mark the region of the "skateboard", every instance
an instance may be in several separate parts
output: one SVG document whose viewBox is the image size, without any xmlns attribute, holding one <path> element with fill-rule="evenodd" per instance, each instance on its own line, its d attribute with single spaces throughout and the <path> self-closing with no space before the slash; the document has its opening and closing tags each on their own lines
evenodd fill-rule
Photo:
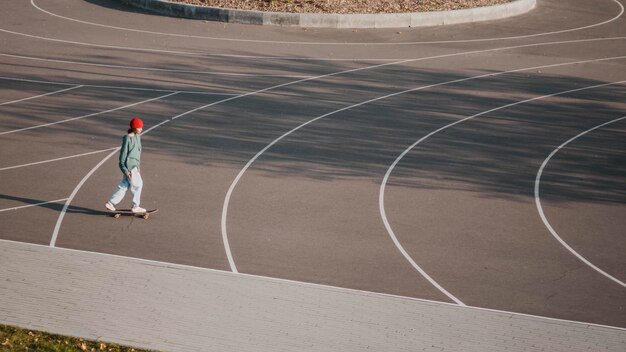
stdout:
<svg viewBox="0 0 626 352">
<path fill-rule="evenodd" d="M 133 216 L 140 217 L 147 219 L 149 218 L 150 214 L 154 213 L 158 211 L 158 209 L 147 210 L 146 212 L 138 213 L 131 212 L 133 211 L 129 209 L 118 209 L 114 211 L 108 211 L 109 216 L 113 217 L 117 219 L 123 215 Z"/>
</svg>

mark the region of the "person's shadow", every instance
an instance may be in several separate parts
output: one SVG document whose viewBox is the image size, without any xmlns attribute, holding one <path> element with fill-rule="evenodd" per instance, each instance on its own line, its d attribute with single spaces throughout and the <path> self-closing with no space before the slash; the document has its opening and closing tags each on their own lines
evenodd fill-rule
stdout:
<svg viewBox="0 0 626 352">
<path fill-rule="evenodd" d="M 55 211 L 61 212 L 64 206 L 64 201 L 56 202 L 49 202 L 33 199 L 0 194 L 0 199 L 4 199 L 16 201 L 24 204 L 25 206 L 40 207 L 48 209 Z M 109 214 L 105 211 L 75 206 L 70 205 L 67 210 L 67 213 L 74 213 L 90 215 L 105 215 Z M 21 209 L 15 209 L 16 211 Z M 20 208 L 23 209 L 28 209 L 26 208 Z M 0 213 L 2 210 L 0 208 Z"/>
</svg>

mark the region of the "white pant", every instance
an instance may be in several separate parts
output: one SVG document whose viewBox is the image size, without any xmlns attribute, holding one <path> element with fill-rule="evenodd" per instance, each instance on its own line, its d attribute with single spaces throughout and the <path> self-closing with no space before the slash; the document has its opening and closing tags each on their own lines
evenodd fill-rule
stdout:
<svg viewBox="0 0 626 352">
<path fill-rule="evenodd" d="M 143 182 L 138 168 L 134 168 L 131 172 L 131 176 L 130 181 L 125 175 L 122 179 L 111 197 L 110 196 L 109 202 L 114 205 L 116 205 L 121 202 L 127 191 L 129 187 L 133 196 L 133 207 L 139 207 L 142 188 L 143 186 Z"/>
</svg>

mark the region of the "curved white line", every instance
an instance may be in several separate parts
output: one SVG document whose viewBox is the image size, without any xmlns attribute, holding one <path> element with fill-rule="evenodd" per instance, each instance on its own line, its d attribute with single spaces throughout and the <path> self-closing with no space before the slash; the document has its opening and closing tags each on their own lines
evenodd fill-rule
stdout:
<svg viewBox="0 0 626 352">
<path fill-rule="evenodd" d="M 77 85 L 72 87 L 51 92 L 30 97 L 15 100 L 2 103 L 0 103 L 0 106 L 2 106 L 16 103 L 34 99 L 42 97 L 56 94 L 68 91 L 82 87 L 81 85 Z"/>
<path fill-rule="evenodd" d="M 612 21 L 616 19 L 613 19 L 602 23 L 590 26 L 583 27 L 576 29 L 574 29 L 563 31 L 549 33 L 539 34 L 536 35 L 544 35 L 564 32 L 594 27 L 594 26 L 604 24 Z M 623 6 L 615 0 L 611 0 L 617 3 L 622 9 L 621 14 L 615 18 L 620 17 L 623 12 Z M 513 37 L 509 38 L 505 38 L 487 39 L 486 40 L 506 39 L 519 38 L 523 38 L 521 37 Z M 38 37 L 38 38 L 42 39 L 51 40 L 56 40 L 50 38 Z M 14 32 L 7 31 L 7 32 L 14 33 L 22 35 L 25 35 L 25 34 Z M 135 48 L 128 48 L 132 50 Z M 32 37 L 36 37 L 37 36 L 30 36 Z M 34 2 L 30 1 L 32 2 L 34 6 Z M 529 37 L 527 36 L 522 36 L 525 37 Z M 461 42 L 459 41 L 454 41 L 457 42 Z M 79 44 L 83 44 L 85 43 L 81 43 Z M 320 43 L 316 43 L 314 44 L 318 44 Z M 362 44 L 364 43 L 360 43 L 358 44 Z M 411 44 L 415 44 L 417 43 L 413 43 Z M 85 45 L 89 45 L 91 44 L 87 44 Z M 465 42 L 467 41 L 462 41 Z"/>
<path fill-rule="evenodd" d="M 174 92 L 158 97 L 149 99 L 119 107 L 112 109 L 107 110 L 67 119 L 50 123 L 33 126 L 24 128 L 7 131 L 3 132 L 0 132 L 0 136 L 8 134 L 17 133 L 25 131 L 30 130 L 66 123 L 72 121 L 86 118 L 99 115 L 116 111 L 157 100 L 165 98 L 173 95 L 178 94 L 178 92 Z"/>
<path fill-rule="evenodd" d="M 387 220 L 386 215 L 384 208 L 381 205 L 380 209 L 384 224 L 390 237 L 397 248 L 408 262 L 410 263 L 413 268 L 417 271 L 428 281 L 436 288 L 457 304 L 462 306 L 466 306 L 463 302 L 453 295 L 439 284 L 418 265 L 408 253 L 401 244 L 397 238 L 397 237 L 391 228 Z M 379 204 L 384 203 L 384 191 L 379 194 Z"/>
<path fill-rule="evenodd" d="M 235 39 L 212 37 L 189 35 L 150 31 L 119 27 L 84 21 L 59 15 L 43 9 L 36 5 L 34 0 L 31 0 L 31 5 L 40 11 L 52 16 L 84 24 L 106 28 L 148 34 L 188 38 L 195 39 L 201 39 L 225 41 L 261 43 L 300 45 L 365 45 L 369 46 L 376 45 L 403 45 L 426 44 L 461 43 L 479 42 L 504 40 L 521 39 L 565 33 L 592 28 L 604 25 L 614 21 L 621 17 L 624 12 L 624 7 L 618 0 L 609 0 L 620 6 L 620 11 L 618 15 L 608 20 L 590 25 L 563 30 L 539 33 L 529 35 L 491 38 L 467 40 L 455 40 L 441 41 L 401 42 L 397 43 L 383 42 L 356 43 L 354 42 L 341 43 L 333 42 L 288 42 L 261 40 L 243 39 Z"/>
<path fill-rule="evenodd" d="M 266 151 L 285 137 L 302 128 L 318 120 L 331 115 L 360 106 L 406 93 L 413 92 L 439 86 L 462 82 L 481 78 L 497 76 L 505 74 L 532 70 L 570 65 L 583 63 L 607 61 L 611 60 L 626 59 L 626 56 L 619 57 L 596 59 L 531 67 L 487 74 L 444 82 L 415 88 L 410 89 L 390 94 L 345 107 L 317 117 L 304 123 L 281 135 L 252 157 L 240 171 L 231 184 L 226 194 L 223 207 L 221 221 L 222 235 L 229 263 L 233 272 L 238 272 L 236 268 L 228 240 L 227 225 L 228 207 L 235 188 L 244 174 L 257 159 Z M 440 288 L 440 291 L 457 303 L 464 304 L 459 300 L 450 294 L 427 275 L 423 276 L 433 283 L 435 287 Z M 421 273 L 426 274 L 410 257 L 404 256 Z M 458 121 L 445 127 L 446 128 L 468 119 Z M 400 245 L 399 249 L 404 255 L 406 252 Z M 443 129 L 442 128 L 428 135 L 429 136 Z M 393 232 L 389 232 L 390 236 L 394 239 Z M 399 244 L 395 238 L 394 242 Z M 384 217 L 384 208 L 382 214 Z"/>
<path fill-rule="evenodd" d="M 622 117 L 599 125 L 579 134 L 565 142 L 555 149 L 543 162 L 536 176 L 534 192 L 536 206 L 543 223 L 555 239 L 572 254 L 588 266 L 599 273 L 604 276 L 625 288 L 626 288 L 626 283 L 605 272 L 585 258 L 570 246 L 561 238 L 548 221 L 544 213 L 539 194 L 541 177 L 544 169 L 553 156 L 559 151 L 573 141 L 586 134 L 595 130 L 616 122 L 626 119 L 626 115 Z"/>
<path fill-rule="evenodd" d="M 428 60 L 478 54 L 516 49 L 568 44 L 579 43 L 586 43 L 603 41 L 624 40 L 626 36 L 620 37 L 596 38 L 548 42 L 510 46 L 488 49 L 468 51 L 417 58 L 406 59 L 358 68 L 307 78 L 268 88 L 268 90 L 284 86 L 327 77 L 376 68 Z M 80 45 L 113 49 L 118 49 L 136 51 L 147 51 L 164 52 L 159 50 L 153 50 L 110 46 L 77 42 L 66 41 L 24 34 L 0 29 L 0 32 L 4 31 L 9 33 L 31 37 L 38 39 Z M 255 94 L 261 91 L 249 92 L 249 94 Z M 193 55 L 190 52 L 185 54 Z"/>
<path fill-rule="evenodd" d="M 44 205 L 53 203 L 57 203 L 62 202 L 67 200 L 67 198 L 63 198 L 65 199 L 61 199 L 38 203 L 15 207 L 12 208 L 0 209 L 0 213 L 5 212 L 17 210 Z"/>
<path fill-rule="evenodd" d="M 90 178 L 93 173 L 112 156 L 119 151 L 120 147 L 115 147 L 112 152 L 105 157 L 93 168 L 88 172 L 74 189 L 71 194 L 67 199 L 60 213 L 54 228 L 49 247 L 55 247 L 56 243 L 62 222 L 69 207 L 78 192 L 82 187 L 86 181 Z M 148 100 L 151 101 L 167 97 L 178 93 L 172 93 L 158 98 Z M 145 133 L 151 130 L 150 129 L 143 133 Z"/>
<path fill-rule="evenodd" d="M 95 151 L 84 153 L 63 157 L 51 159 L 35 162 L 18 165 L 0 168 L 0 171 L 2 171 L 20 168 L 38 165 L 48 163 L 65 160 L 80 157 L 89 155 L 96 154 L 117 149 L 117 147 L 111 148 Z"/>
<path fill-rule="evenodd" d="M 528 99 L 505 105 L 482 112 L 465 118 L 449 124 L 438 129 L 428 134 L 417 141 L 403 151 L 396 159 L 388 169 L 381 184 L 379 194 L 379 210 L 384 224 L 389 234 L 400 250 L 410 262 L 414 263 L 399 242 L 390 224 L 386 215 L 384 200 L 386 185 L 391 174 L 396 166 L 404 157 L 407 154 L 419 144 L 428 138 L 448 128 L 474 118 L 480 116 L 496 111 L 522 104 L 551 97 L 597 88 L 625 83 L 626 81 L 618 81 L 609 83 L 574 89 Z"/>
<path fill-rule="evenodd" d="M 116 146 L 110 154 L 106 156 L 84 176 L 74 189 L 69 197 L 68 197 L 66 202 L 58 217 L 51 239 L 49 246 L 51 247 L 55 247 L 63 220 L 68 209 L 75 196 L 89 178 L 112 156 L 121 148 Z M 232 100 L 260 92 L 265 91 L 282 86 L 291 84 L 287 83 L 281 85 L 264 89 L 256 92 L 244 94 L 214 102 L 188 111 L 161 122 L 144 131 L 141 135 L 144 135 L 159 127 L 176 119 L 208 107 Z M 172 95 L 177 93 L 173 93 L 165 96 Z"/>
<path fill-rule="evenodd" d="M 187 70 L 165 69 L 146 67 L 105 64 L 85 62 L 65 60 L 40 58 L 28 56 L 0 53 L 0 56 L 28 60 L 49 62 L 56 63 L 86 66 L 130 70 L 179 73 L 209 75 L 226 76 L 249 77 L 278 78 L 306 78 L 311 76 L 285 75 L 261 74 L 234 73 L 230 72 L 217 72 L 205 71 Z"/>
<path fill-rule="evenodd" d="M 56 223 L 51 240 L 50 247 L 55 247 L 59 232 L 61 224 L 66 213 L 72 201 L 80 189 L 83 185 L 99 167 L 103 164 L 112 156 L 117 153 L 120 148 L 119 147 L 114 149 L 111 153 L 104 158 L 88 173 L 87 173 L 75 188 L 71 194 L 67 199 L 61 211 Z"/>
<path fill-rule="evenodd" d="M 112 49 L 135 51 L 146 52 L 175 54 L 179 55 L 200 56 L 208 56 L 232 57 L 258 59 L 272 59 L 322 61 L 352 61 L 361 59 L 336 59 L 312 58 L 265 56 L 232 55 L 220 54 L 212 54 L 165 50 L 141 48 L 128 47 L 105 45 L 73 41 L 44 37 L 18 32 L 8 30 L 0 28 L 0 32 L 2 32 L 43 40 L 51 41 L 61 43 Z M 606 24 L 615 20 L 623 15 L 624 8 L 620 3 L 615 0 L 610 0 L 617 3 L 621 8 L 620 14 L 611 20 L 589 26 L 567 30 L 566 31 L 573 31 Z M 449 42 L 443 41 L 438 42 L 421 42 L 403 43 L 406 44 L 435 44 L 461 42 L 467 41 L 453 41 Z M 510 38 L 499 38 L 502 39 L 520 39 L 524 37 L 512 37 Z M 550 32 L 543 34 L 536 34 L 539 35 L 555 34 L 560 32 Z M 370 61 L 378 61 L 381 59 L 362 59 Z M 484 39 L 487 40 L 494 40 L 492 39 Z M 371 43 L 370 46 L 376 43 Z M 391 61 L 397 61 L 395 59 Z"/>
<path fill-rule="evenodd" d="M 143 135 L 160 126 L 176 119 L 211 106 L 252 95 L 299 83 L 347 73 L 379 67 L 403 63 L 408 60 L 404 60 L 398 62 L 388 63 L 365 67 L 332 73 L 285 83 L 262 89 L 257 91 L 251 92 L 228 98 L 199 107 L 173 117 L 158 124 L 143 132 Z M 67 200 L 58 218 L 51 238 L 50 247 L 54 247 L 57 240 L 61 225 L 66 212 L 74 197 L 89 177 L 109 158 L 120 148 L 116 148 L 112 153 L 107 156 L 88 173 L 75 188 L 70 196 Z M 231 271 L 237 272 L 237 270 L 231 254 L 228 238 L 223 236 L 226 254 L 231 266 Z"/>
<path fill-rule="evenodd" d="M 428 60 L 484 53 L 526 48 L 547 46 L 580 43 L 585 43 L 602 41 L 625 40 L 626 36 L 621 37 L 596 38 L 549 42 L 519 45 L 480 50 L 469 51 L 425 57 L 406 59 L 353 69 L 331 73 L 299 80 L 268 88 L 267 90 L 298 83 L 338 75 L 381 67 L 389 66 Z M 143 49 L 120 47 L 108 46 L 93 44 L 76 42 L 72 42 L 29 35 L 0 29 L 2 31 L 25 36 L 32 37 L 39 39 L 89 46 L 138 51 L 144 51 Z M 258 93 L 263 91 L 249 92 L 248 95 Z M 237 98 L 238 96 L 233 97 Z"/>
<path fill-rule="evenodd" d="M 560 41 L 547 43 L 520 45 L 516 46 L 482 50 L 460 53 L 441 55 L 429 57 L 405 60 L 390 63 L 386 63 L 360 68 L 337 72 L 320 76 L 290 82 L 278 85 L 232 97 L 206 105 L 179 115 L 173 118 L 174 119 L 205 108 L 211 106 L 232 100 L 268 91 L 279 88 L 304 82 L 338 75 L 381 67 L 401 64 L 403 63 L 420 61 L 439 58 L 465 55 L 503 50 L 516 49 L 528 47 L 546 46 L 597 41 L 614 40 L 624 40 L 626 37 L 617 37 L 613 38 L 606 38 L 588 39 L 568 41 Z M 222 236 L 224 241 L 225 251 L 231 267 L 231 271 L 237 272 L 226 232 L 222 232 Z M 60 222 L 58 224 L 53 235 L 56 239 L 60 226 Z M 223 212 L 222 221 L 222 229 L 225 229 L 225 216 Z M 161 123 L 162 124 L 170 121 L 168 120 Z M 71 202 L 72 198 L 67 201 Z M 61 216 L 59 220 L 62 221 Z"/>
<path fill-rule="evenodd" d="M 163 92 L 177 92 L 183 94 L 212 95 L 229 96 L 238 95 L 231 93 L 214 93 L 210 92 L 190 91 L 178 90 L 156 89 L 152 88 L 130 87 L 99 85 L 81 84 L 61 82 L 46 81 L 26 79 L 21 78 L 9 77 L 0 76 L 0 80 L 9 80 L 22 82 L 35 83 L 54 85 L 60 85 L 71 86 L 78 85 L 82 87 L 93 88 L 111 89 L 122 90 L 146 91 Z"/>
<path fill-rule="evenodd" d="M 212 106 L 222 103 L 275 89 L 303 82 L 347 73 L 378 67 L 402 63 L 406 61 L 401 61 L 399 62 L 382 64 L 378 65 L 338 72 L 324 75 L 285 83 L 273 86 L 256 91 L 243 94 L 228 98 L 199 107 L 173 117 L 158 124 L 143 132 L 144 135 L 154 129 L 162 125 L 184 116 L 206 108 Z M 74 189 L 71 195 L 67 200 L 58 218 L 51 238 L 50 247 L 54 247 L 57 240 L 63 219 L 74 197 L 89 177 L 108 159 L 120 148 L 116 148 L 112 153 L 107 156 L 96 165 L 81 181 Z M 236 268 L 230 252 L 230 248 L 226 237 L 225 246 L 225 250 L 233 272 L 237 272 Z"/>
<path fill-rule="evenodd" d="M 192 52 L 171 50 L 155 49 L 131 47 L 108 45 L 83 42 L 66 40 L 40 36 L 19 32 L 9 30 L 0 28 L 0 32 L 36 39 L 58 43 L 70 44 L 100 48 L 132 51 L 165 54 L 181 55 L 201 57 L 220 57 L 233 58 L 256 59 L 269 59 L 292 60 L 326 61 L 354 61 L 357 59 L 335 59 L 313 58 L 284 57 L 276 56 L 261 56 L 241 55 L 215 54 Z M 390 59 L 382 60 L 372 59 L 366 61 L 392 61 L 396 59 Z"/>
</svg>

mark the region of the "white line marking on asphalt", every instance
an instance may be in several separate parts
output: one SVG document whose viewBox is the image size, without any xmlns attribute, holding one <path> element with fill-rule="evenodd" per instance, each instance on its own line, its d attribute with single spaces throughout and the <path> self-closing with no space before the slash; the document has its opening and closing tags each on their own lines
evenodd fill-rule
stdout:
<svg viewBox="0 0 626 352">
<path fill-rule="evenodd" d="M 49 204 L 62 202 L 67 200 L 67 198 L 63 198 L 65 199 L 61 199 L 43 202 L 38 203 L 34 204 L 31 204 L 23 206 L 14 207 L 12 208 L 0 209 L 0 213 L 5 212 L 17 210 L 27 208 L 40 206 Z"/>
<path fill-rule="evenodd" d="M 168 72 L 182 74 L 194 74 L 226 76 L 251 77 L 276 78 L 306 78 L 312 76 L 294 75 L 285 75 L 263 74 L 234 73 L 230 72 L 216 72 L 206 71 L 186 70 L 166 69 L 146 67 L 105 64 L 85 62 L 65 60 L 41 58 L 37 57 L 0 53 L 1 56 L 19 59 L 57 63 L 75 65 L 79 65 L 95 67 L 110 68 L 130 70 L 161 72 Z"/>
<path fill-rule="evenodd" d="M 225 199 L 222 214 L 222 232 L 225 246 L 228 246 L 227 221 L 228 206 L 234 190 L 243 175 L 258 158 L 266 151 L 281 140 L 296 131 L 316 121 L 328 116 L 347 110 L 381 100 L 407 93 L 445 85 L 483 78 L 518 72 L 585 63 L 589 63 L 607 61 L 613 60 L 626 59 L 626 55 L 621 57 L 605 58 L 579 61 L 539 66 L 492 73 L 444 82 L 410 89 L 390 94 L 345 107 L 317 117 L 302 124 L 285 133 L 273 141 L 251 158 L 237 175 L 228 190 Z M 408 255 L 401 245 L 397 247 L 414 268 L 443 293 L 451 299 L 459 304 L 463 305 L 463 303 L 444 289 L 425 273 Z M 400 244 L 391 230 L 389 234 L 396 244 Z M 229 263 L 232 259 L 232 254 L 229 246 L 227 249 Z M 234 260 L 230 265 L 235 269 Z M 448 126 L 460 123 L 462 120 Z M 387 230 L 391 229 L 386 223 Z"/>
<path fill-rule="evenodd" d="M 231 55 L 225 54 L 215 54 L 192 52 L 169 50 L 142 48 L 107 45 L 74 41 L 53 38 L 34 35 L 0 28 L 0 32 L 3 32 L 20 36 L 47 41 L 51 41 L 57 43 L 71 44 L 76 45 L 110 49 L 144 52 L 162 54 L 167 54 L 191 56 L 202 57 L 221 57 L 234 58 L 257 59 L 269 59 L 292 60 L 319 61 L 353 61 L 356 59 L 344 59 L 304 58 L 290 57 L 268 56 Z M 372 59 L 366 61 L 394 61 L 395 59 L 380 60 Z"/>
<path fill-rule="evenodd" d="M 54 247 L 56 243 L 61 225 L 64 217 L 72 201 L 80 189 L 83 185 L 99 167 L 103 164 L 121 148 L 118 147 L 113 149 L 113 151 L 105 157 L 93 168 L 83 178 L 75 188 L 71 194 L 68 198 L 63 208 L 60 213 L 55 226 L 50 243 L 50 247 Z M 151 101 L 168 97 L 178 93 L 172 93 L 160 97 L 148 100 Z M 147 130 L 144 134 L 148 132 L 155 127 Z"/>
<path fill-rule="evenodd" d="M 274 144 L 287 135 L 295 131 L 316 120 L 335 113 L 378 100 L 408 92 L 407 90 L 403 92 L 395 93 L 393 94 L 350 106 L 319 117 L 295 128 L 277 139 L 254 156 L 244 167 L 236 177 L 229 188 L 225 197 L 222 213 L 221 223 L 222 237 L 228 261 L 232 271 L 238 273 L 232 253 L 229 242 L 227 230 L 227 215 L 231 197 L 235 187 L 245 172 L 257 158 Z M 370 67 L 362 68 L 363 69 L 392 65 L 406 62 L 408 60 L 404 60 L 399 62 L 382 64 Z M 445 57 L 449 55 L 443 55 L 434 57 L 414 59 L 409 61 L 420 61 L 430 59 Z M 450 54 L 454 56 L 471 54 L 477 52 L 469 52 L 464 54 Z M 542 46 L 547 44 L 546 42 L 541 44 L 530 44 L 530 46 Z M 485 77 L 496 74 L 490 74 L 477 77 L 475 78 Z M 565 44 L 565 42 L 554 42 L 553 44 Z M 459 80 L 448 82 L 449 83 L 459 82 L 463 80 Z M 526 45 L 513 47 L 515 48 L 526 47 Z M 479 52 L 484 52 L 493 50 L 495 49 L 489 49 L 485 51 L 476 51 Z M 350 71 L 338 72 L 337 74 L 345 73 Z M 442 84 L 427 86 L 432 87 Z M 626 39 L 626 37 L 623 37 L 619 39 Z M 498 49 L 502 51 L 507 49 Z M 428 88 L 426 87 L 422 87 L 421 89 Z M 459 299 L 454 298 L 455 301 Z M 408 90 L 411 91 L 418 89 Z M 299 81 L 293 82 L 298 83 Z"/>
<path fill-rule="evenodd" d="M 626 283 L 607 273 L 595 265 L 585 258 L 564 241 L 552 227 L 544 213 L 540 198 L 540 182 L 543 171 L 553 156 L 559 151 L 573 141 L 588 133 L 606 126 L 613 123 L 626 119 L 626 115 L 608 122 L 599 125 L 583 132 L 568 140 L 555 149 L 543 162 L 536 176 L 535 182 L 534 193 L 536 206 L 543 223 L 555 239 L 572 254 L 588 266 L 599 273 L 604 276 L 625 288 L 626 288 Z"/>
<path fill-rule="evenodd" d="M 125 260 L 132 260 L 141 263 L 160 265 L 164 268 L 176 268 L 194 270 L 222 275 L 231 275 L 244 278 L 266 280 L 281 283 L 302 285 L 313 288 L 338 290 L 347 293 L 369 295 L 414 301 L 454 307 L 459 307 L 458 305 L 447 302 L 437 301 L 420 298 L 368 291 L 328 285 L 258 275 L 242 273 L 234 273 L 229 271 L 197 266 L 174 263 L 107 253 L 60 247 L 55 247 L 51 248 L 45 245 L 27 242 L 4 239 L 0 239 L 0 243 L 6 243 L 37 247 L 44 247 L 50 250 L 71 253 L 92 255 L 95 257 L 101 256 L 107 258 L 115 258 Z M 622 331 L 626 331 L 626 328 L 569 320 L 515 312 L 472 306 L 465 306 L 463 308 L 483 311 L 543 319 L 556 322 L 576 323 L 596 327 L 613 329 Z"/>
<path fill-rule="evenodd" d="M 46 38 L 44 39 L 48 39 L 50 38 Z M 464 53 L 462 54 L 467 54 L 465 53 Z M 255 94 L 253 93 L 252 93 L 250 94 Z M 621 4 L 620 5 L 621 7 Z M 623 10 L 623 7 L 622 8 Z M 343 44 L 343 43 L 342 42 L 342 44 Z M 411 61 L 412 61 L 412 60 L 411 59 Z M 291 84 L 291 83 L 290 82 L 290 84 Z M 235 98 L 236 98 L 236 97 L 235 96 Z"/>
<path fill-rule="evenodd" d="M 120 148 L 116 148 L 109 154 L 104 158 L 88 173 L 87 173 L 75 188 L 71 194 L 67 199 L 61 211 L 56 223 L 50 243 L 50 247 L 55 247 L 60 227 L 63 219 L 73 199 L 76 195 L 78 191 L 94 172 L 112 156 L 117 153 Z"/>
<path fill-rule="evenodd" d="M 400 244 L 387 218 L 385 209 L 384 200 L 386 185 L 391 174 L 395 167 L 402 159 L 407 154 L 419 144 L 434 135 L 446 129 L 474 118 L 480 116 L 496 111 L 538 100 L 585 90 L 626 83 L 626 81 L 617 81 L 619 82 L 614 82 L 575 89 L 564 91 L 516 102 L 485 111 L 462 119 L 442 127 L 430 133 L 423 137 L 403 151 L 396 159 L 388 169 L 381 184 L 379 194 L 379 208 L 382 220 L 389 234 L 405 257 L 413 264 L 413 261 Z M 621 57 L 618 59 L 626 58 L 626 57 Z"/>
<path fill-rule="evenodd" d="M 0 76 L 0 80 L 10 80 L 22 82 L 35 83 L 54 85 L 63 85 L 70 86 L 79 85 L 83 87 L 92 88 L 101 88 L 105 89 L 126 90 L 145 91 L 164 92 L 177 92 L 181 94 L 213 95 L 228 96 L 238 95 L 239 94 L 227 93 L 221 93 L 207 92 L 193 91 L 158 89 L 151 88 L 131 87 L 112 86 L 100 85 L 81 84 L 61 82 L 46 81 L 26 79 L 20 78 L 10 77 L 6 77 Z"/>
<path fill-rule="evenodd" d="M 76 85 L 76 86 L 47 93 L 25 98 L 15 100 L 2 103 L 0 103 L 0 106 L 12 104 L 38 98 L 68 91 L 82 87 L 82 85 Z"/>
<path fill-rule="evenodd" d="M 180 55 L 199 56 L 205 57 L 208 56 L 235 57 L 257 59 L 271 59 L 320 61 L 337 61 L 337 59 L 313 58 L 289 57 L 252 56 L 238 55 L 213 54 L 199 53 L 153 49 L 130 47 L 115 46 L 64 40 L 33 35 L 8 30 L 0 28 L 0 31 L 8 33 L 37 39 L 70 44 L 103 48 L 112 49 L 147 52 L 158 53 L 164 53 Z M 591 26 L 596 26 L 614 21 L 622 15 L 624 11 L 624 7 L 615 0 L 611 0 L 618 4 L 621 8 L 620 14 L 614 18 L 608 21 L 593 25 Z M 429 42 L 416 42 L 414 43 L 404 43 L 407 44 L 429 44 Z M 340 59 L 340 61 L 349 61 L 358 60 L 360 59 Z M 583 27 L 581 28 L 573 29 L 568 31 L 578 30 L 588 27 Z M 442 42 L 433 42 L 433 44 L 447 43 L 444 41 Z M 591 40 L 599 40 L 608 39 L 610 38 L 600 38 Z M 372 61 L 378 59 L 361 59 Z M 465 41 L 456 41 L 459 42 L 467 42 Z M 468 53 L 464 52 L 460 55 Z M 549 34 L 556 34 L 554 33 L 546 33 Z M 394 59 L 393 61 L 398 61 Z"/>
<path fill-rule="evenodd" d="M 115 148 L 111 148 L 95 151 L 79 154 L 63 157 L 51 159 L 35 162 L 24 164 L 6 167 L 0 168 L 0 171 L 2 171 L 20 168 L 32 166 L 59 161 L 90 155 L 100 153 L 117 149 L 117 147 L 113 147 Z"/>
<path fill-rule="evenodd" d="M 293 81 L 251 92 L 231 97 L 196 108 L 175 116 L 160 123 L 143 132 L 144 135 L 156 128 L 172 121 L 176 119 L 203 109 L 222 103 L 267 91 L 307 81 L 352 72 L 383 66 L 391 65 L 396 63 L 386 63 L 373 66 L 337 72 L 309 78 Z M 66 212 L 74 197 L 88 178 L 109 158 L 114 154 L 114 152 L 107 156 L 88 173 L 75 188 L 66 203 L 60 214 L 53 232 L 50 247 L 54 247 L 59 233 L 62 222 Z M 225 249 L 232 271 L 237 272 L 235 264 L 230 251 L 230 247 L 228 242 L 228 238 L 223 238 L 224 240 Z M 397 63 L 405 62 L 407 60 L 404 60 Z"/>
<path fill-rule="evenodd" d="M 153 98 L 130 104 L 116 108 L 103 111 L 99 112 L 71 118 L 59 121 L 18 129 L 2 132 L 0 132 L 0 136 L 15 133 L 46 127 L 59 124 L 66 123 L 72 121 L 86 118 L 99 115 L 116 111 L 131 107 L 138 105 L 165 98 L 179 93 L 177 92 L 173 92 L 159 97 Z"/>
<path fill-rule="evenodd" d="M 225 102 L 256 94 L 265 92 L 279 88 L 305 82 L 343 74 L 382 67 L 396 65 L 411 62 L 423 61 L 440 58 L 474 54 L 530 47 L 536 47 L 576 43 L 589 42 L 612 40 L 624 40 L 626 37 L 616 37 L 612 38 L 602 38 L 555 42 L 534 44 L 530 44 L 491 49 L 473 51 L 461 53 L 448 54 L 435 56 L 404 60 L 390 63 L 386 63 L 332 73 L 314 77 L 298 80 L 235 96 L 200 107 L 174 117 L 171 120 L 202 109 Z M 227 203 L 230 197 L 227 193 L 227 198 L 224 205 L 221 223 L 222 232 L 222 236 L 226 254 L 232 271 L 237 273 L 237 270 L 230 247 L 226 230 L 226 221 Z M 52 237 L 57 237 L 62 217 L 60 217 Z M 82 185 L 78 185 L 74 192 L 77 192 Z M 169 122 L 167 119 L 159 125 Z M 67 201 L 71 202 L 72 198 Z"/>
<path fill-rule="evenodd" d="M 178 34 L 151 31 L 112 26 L 75 19 L 59 15 L 43 9 L 36 5 L 34 0 L 31 0 L 31 5 L 40 11 L 52 16 L 84 24 L 106 28 L 148 34 L 178 37 L 197 39 L 202 39 L 224 41 L 263 43 L 279 44 L 298 45 L 365 45 L 369 46 L 376 45 L 403 45 L 426 44 L 461 43 L 479 42 L 505 40 L 532 38 L 534 37 L 565 33 L 592 28 L 604 25 L 619 19 L 624 12 L 624 7 L 618 0 L 609 0 L 621 7 L 618 15 L 608 20 L 590 25 L 557 31 L 537 33 L 528 35 L 490 38 L 461 40 L 407 42 L 400 42 L 396 43 L 386 42 L 372 42 L 366 43 L 344 42 L 290 42 L 244 39 L 234 39 Z"/>
<path fill-rule="evenodd" d="M 586 43 L 604 41 L 625 40 L 626 36 L 620 37 L 596 38 L 570 40 L 518 45 L 471 51 L 466 51 L 448 54 L 444 54 L 433 56 L 405 59 L 400 59 L 396 61 L 390 62 L 353 69 L 326 74 L 286 83 L 286 85 L 337 75 L 375 68 L 429 60 L 447 58 L 477 54 L 518 49 L 547 46 L 560 45 L 578 43 Z M 159 50 L 155 50 L 110 46 L 86 43 L 66 41 L 56 39 L 41 37 L 0 29 L 0 32 L 4 32 L 31 37 L 38 39 L 86 46 L 135 51 L 148 51 L 163 52 Z M 180 53 L 178 54 L 195 55 L 192 53 Z M 280 60 L 285 58 L 276 57 Z M 369 61 L 381 61 L 379 60 L 368 60 Z M 251 95 L 257 92 L 250 92 Z"/>
</svg>

